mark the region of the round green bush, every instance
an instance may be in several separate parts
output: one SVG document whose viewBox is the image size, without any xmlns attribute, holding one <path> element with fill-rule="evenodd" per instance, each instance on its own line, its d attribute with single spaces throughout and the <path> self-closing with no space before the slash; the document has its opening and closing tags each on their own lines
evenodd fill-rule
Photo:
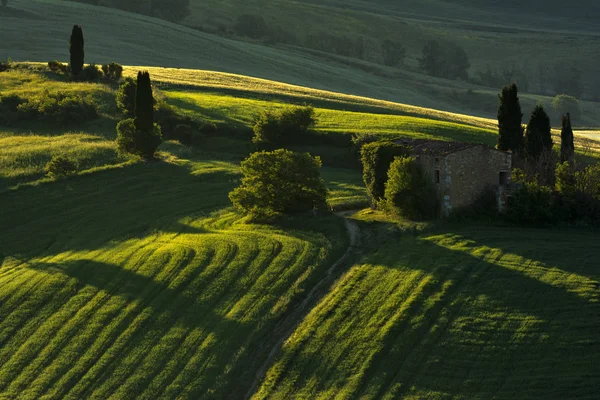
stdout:
<svg viewBox="0 0 600 400">
<path fill-rule="evenodd" d="M 388 174 L 388 178 L 385 191 L 385 205 L 386 210 L 400 216 L 410 219 L 421 220 L 435 217 L 437 210 L 437 195 L 430 181 L 414 157 L 397 157 L 390 166 Z"/>
<path fill-rule="evenodd" d="M 271 152 L 262 152 L 254 153 L 247 159 L 241 163 L 241 171 L 243 176 L 241 185 L 230 193 L 229 197 L 235 207 L 244 214 L 249 214 L 258 219 L 266 219 L 281 214 L 287 214 L 300 213 L 313 210 L 323 210 L 327 209 L 326 200 L 327 191 L 323 180 L 320 175 L 321 161 L 318 157 L 313 157 L 307 153 L 298 153 L 282 149 Z"/>
<path fill-rule="evenodd" d="M 55 156 L 45 165 L 45 171 L 50 178 L 57 178 L 62 177 L 76 173 L 78 167 L 76 162 L 70 158 L 65 156 Z"/>
<path fill-rule="evenodd" d="M 117 126 L 117 146 L 120 153 L 127 153 L 139 156 L 146 159 L 152 159 L 157 149 L 162 142 L 162 135 L 160 127 L 158 124 L 154 124 L 154 129 L 150 132 L 141 131 L 136 128 L 135 121 L 134 119 L 125 119 L 127 120 L 120 121 Z"/>
<path fill-rule="evenodd" d="M 271 145 L 282 145 L 302 142 L 307 133 L 314 127 L 316 121 L 314 108 L 310 106 L 304 106 L 300 107 L 293 107 L 280 111 L 273 112 L 269 111 L 261 113 L 256 120 L 253 128 L 254 132 L 253 142 Z"/>
<path fill-rule="evenodd" d="M 118 108 L 124 115 L 129 116 L 134 116 L 135 110 L 135 100 L 137 85 L 136 81 L 132 78 L 126 78 L 122 84 L 118 87 L 116 98 Z"/>
</svg>

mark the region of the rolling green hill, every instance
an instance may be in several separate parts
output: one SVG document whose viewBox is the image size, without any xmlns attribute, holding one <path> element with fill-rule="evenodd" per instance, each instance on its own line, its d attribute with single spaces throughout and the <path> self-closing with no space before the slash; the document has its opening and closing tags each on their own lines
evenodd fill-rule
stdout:
<svg viewBox="0 0 600 400">
<path fill-rule="evenodd" d="M 512 229 L 477 227 L 468 228 L 457 226 L 416 235 L 408 234 L 377 239 L 375 247 L 361 262 L 350 269 L 301 323 L 285 343 L 277 360 L 272 363 L 255 399 L 321 398 L 410 399 L 567 398 L 594 399 L 600 377 L 600 367 L 595 361 L 600 343 L 595 332 L 600 308 L 597 238 L 587 233 L 527 230 L 518 232 Z M 358 218 L 373 220 L 367 212 Z"/>
<path fill-rule="evenodd" d="M 0 126 L 0 399 L 83 399 L 364 398 L 501 399 L 596 398 L 600 383 L 598 327 L 600 323 L 597 231 L 576 228 L 547 230 L 441 223 L 431 226 L 399 225 L 388 217 L 368 210 L 354 214 L 290 217 L 268 226 L 250 223 L 232 209 L 227 193 L 239 182 L 239 161 L 254 149 L 248 130 L 256 113 L 307 102 L 315 105 L 318 121 L 312 142 L 293 148 L 324 156 L 323 177 L 329 190 L 328 201 L 338 211 L 365 207 L 368 202 L 349 137 L 364 132 L 387 138 L 421 137 L 495 144 L 495 120 L 456 112 L 470 108 L 442 95 L 450 83 L 409 73 L 400 81 L 304 53 L 225 39 L 146 17 L 68 2 L 13 0 L 8 11 L 0 9 L 0 25 L 15 34 L 31 28 L 28 37 L 9 35 L 0 45 L 17 59 L 67 59 L 63 29 L 76 13 L 85 26 L 89 61 L 154 65 L 124 68 L 128 77 L 143 69 L 150 70 L 157 98 L 198 122 L 215 123 L 215 131 L 201 134 L 191 147 L 171 139 L 160 147 L 157 161 L 144 162 L 117 154 L 114 142 L 118 113 L 115 102 L 115 84 L 73 83 L 38 64 L 19 63 L 0 75 L 0 94 L 29 98 L 45 91 L 84 94 L 99 104 L 98 119 L 59 126 L 31 120 Z M 80 164 L 76 175 L 56 180 L 44 177 L 44 165 L 54 155 L 69 155 Z M 587 124 L 594 125 L 597 103 L 583 103 Z M 495 91 L 475 86 L 476 93 L 494 99 Z M 522 96 L 527 108 L 546 97 Z M 162 68 L 157 65 L 185 66 L 198 69 Z M 577 142 L 579 153 L 586 151 L 583 140 Z M 247 73 L 255 77 L 206 70 Z M 404 97 L 411 105 L 390 101 Z M 440 107 L 419 107 L 437 101 Z"/>
<path fill-rule="evenodd" d="M 458 39 L 472 56 L 472 75 L 503 60 L 521 67 L 525 54 L 535 51 L 537 61 L 551 69 L 557 53 L 574 60 L 585 59 L 577 63 L 584 73 L 584 85 L 593 94 L 596 58 L 595 33 L 573 33 L 566 36 L 564 31 L 558 30 L 533 34 L 527 30 L 504 34 L 488 33 L 464 23 L 414 19 L 405 21 L 396 17 L 348 10 L 324 9 L 310 4 L 293 3 L 288 7 L 281 7 L 282 3 L 245 2 L 241 4 L 225 2 L 213 3 L 209 2 L 193 3 L 193 13 L 185 23 L 190 26 L 203 25 L 206 31 L 217 31 L 204 23 L 204 19 L 213 24 L 232 24 L 240 13 L 262 12 L 266 19 L 289 29 L 318 33 L 321 26 L 327 26 L 330 32 L 342 35 L 359 35 L 379 46 L 382 39 L 398 37 L 409 50 L 405 68 L 390 68 L 369 60 L 360 60 L 309 50 L 297 45 L 264 45 L 261 41 L 252 43 L 225 38 L 156 19 L 107 8 L 57 0 L 12 0 L 8 9 L 0 8 L 0 22 L 7 33 L 0 45 L 0 53 L 15 60 L 46 61 L 54 59 L 67 60 L 69 27 L 76 21 L 84 26 L 87 62 L 104 63 L 114 61 L 127 65 L 163 66 L 229 72 L 314 88 L 465 114 L 493 118 L 496 113 L 498 88 L 428 77 L 416 69 L 416 59 L 425 40 L 441 36 Z M 598 103 L 582 102 L 584 119 L 574 124 L 587 127 L 600 125 Z M 537 95 L 522 95 L 529 111 L 538 101 L 550 106 L 551 98 Z M 540 71 L 528 62 L 528 68 L 534 75 Z M 299 21 L 314 24 L 314 28 L 298 25 Z M 524 43 L 531 43 L 531 47 L 524 48 Z M 227 22 L 219 15 L 227 15 Z"/>
</svg>

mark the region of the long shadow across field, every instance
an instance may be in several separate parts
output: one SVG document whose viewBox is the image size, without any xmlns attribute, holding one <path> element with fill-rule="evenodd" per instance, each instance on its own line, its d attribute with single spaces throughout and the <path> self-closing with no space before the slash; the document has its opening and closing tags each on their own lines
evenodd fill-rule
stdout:
<svg viewBox="0 0 600 400">
<path fill-rule="evenodd" d="M 312 395 L 337 388 L 341 389 L 358 380 L 357 371 L 362 370 L 360 384 L 350 393 L 356 397 L 367 395 L 379 398 L 387 394 L 395 398 L 417 394 L 442 393 L 453 397 L 486 398 L 514 398 L 523 393 L 532 398 L 592 397 L 600 382 L 600 365 L 594 361 L 599 349 L 597 330 L 599 305 L 560 285 L 542 281 L 520 269 L 495 258 L 491 252 L 472 253 L 446 246 L 445 242 L 425 236 L 404 235 L 384 242 L 377 238 L 377 245 L 363 261 L 365 266 L 383 266 L 390 269 L 420 272 L 432 278 L 417 296 L 395 307 L 408 306 L 389 331 L 380 340 L 370 336 L 363 339 L 378 348 L 373 357 L 356 355 L 365 350 L 345 346 L 334 329 L 316 337 L 307 337 L 283 351 L 287 364 L 276 368 L 289 369 L 295 380 L 294 388 L 302 388 L 310 382 Z M 342 305 L 338 303 L 335 315 L 346 315 L 336 323 L 352 323 L 356 334 L 360 334 L 360 327 L 369 323 L 371 316 L 340 309 Z M 548 244 L 543 240 L 529 240 L 528 245 L 536 252 Z M 508 245 L 522 243 L 525 237 L 506 240 L 506 232 L 496 232 L 497 239 L 504 237 Z M 320 325 L 338 317 L 323 314 Z M 452 234 L 451 244 L 466 239 Z M 352 309 L 360 309 L 362 305 L 353 303 Z M 474 241 L 470 247 L 484 246 Z M 367 293 L 380 290 L 373 286 Z M 271 382 L 275 388 L 283 382 Z M 328 354 L 337 355 L 330 360 Z"/>
<path fill-rule="evenodd" d="M 154 230 L 168 229 L 171 224 L 186 216 L 208 214 L 229 204 L 228 193 L 235 185 L 235 177 L 227 172 L 219 171 L 194 176 L 187 167 L 165 162 L 154 162 L 137 164 L 95 173 L 92 180 L 89 176 L 78 176 L 55 183 L 41 184 L 37 186 L 0 194 L 0 255 L 39 255 L 44 252 L 100 248 L 104 243 L 129 237 L 138 237 Z"/>
<path fill-rule="evenodd" d="M 600 366 L 592 361 L 598 350 L 595 328 L 600 310 L 597 303 L 592 303 L 563 287 L 544 282 L 524 273 L 525 265 L 508 268 L 500 263 L 486 261 L 487 254 L 473 255 L 419 239 L 421 254 L 429 254 L 427 262 L 410 263 L 408 267 L 420 269 L 435 277 L 435 284 L 428 286 L 431 294 L 442 292 L 442 285 L 450 280 L 454 283 L 436 305 L 427 311 L 423 323 L 415 329 L 406 324 L 396 325 L 379 357 L 392 361 L 399 372 L 382 385 L 379 393 L 384 394 L 389 390 L 400 397 L 412 386 L 431 392 L 447 391 L 453 395 L 486 398 L 493 396 L 512 398 L 523 392 L 534 398 L 545 398 L 558 396 L 590 395 L 600 382 Z M 496 317 L 490 318 L 471 311 L 484 298 L 485 309 Z M 417 301 L 411 309 L 409 320 L 421 316 L 423 303 Z M 379 381 L 386 368 L 371 371 L 370 380 Z M 390 389 L 397 383 L 403 384 L 397 392 Z M 529 248 L 537 248 L 540 244 L 529 241 Z M 522 246 L 521 240 L 507 242 Z M 454 382 L 454 388 L 449 386 L 449 376 Z M 472 249 L 484 244 L 473 242 Z M 458 318 L 467 318 L 468 322 L 458 322 Z"/>
<path fill-rule="evenodd" d="M 200 297 L 212 280 L 218 275 L 218 271 L 208 275 L 203 267 L 196 268 L 192 274 L 186 274 L 183 280 L 179 280 L 176 287 L 169 287 L 177 276 L 187 267 L 187 263 L 183 263 L 168 274 L 163 281 L 157 281 L 154 276 L 148 276 L 113 265 L 87 260 L 61 264 L 35 264 L 31 268 L 45 273 L 62 275 L 77 282 L 77 291 L 89 286 L 105 292 L 111 297 L 118 296 L 123 299 L 118 307 L 99 308 L 95 313 L 77 319 L 80 329 L 71 328 L 58 347 L 53 349 L 53 354 L 60 354 L 63 349 L 73 345 L 73 340 L 84 332 L 84 325 L 91 323 L 97 324 L 100 319 L 106 327 L 113 320 L 119 320 L 118 324 L 110 329 L 110 338 L 106 339 L 104 349 L 96 351 L 92 358 L 86 358 L 74 374 L 73 364 L 57 363 L 60 373 L 54 372 L 52 381 L 46 383 L 48 389 L 63 375 L 69 373 L 69 381 L 61 385 L 63 391 L 69 390 L 76 384 L 92 369 L 96 382 L 108 382 L 114 372 L 127 365 L 132 369 L 126 374 L 133 374 L 138 365 L 131 366 L 133 356 L 140 365 L 148 356 L 154 360 L 152 367 L 146 367 L 146 372 L 142 376 L 137 375 L 137 387 L 143 389 L 166 369 L 175 352 L 185 350 L 175 362 L 183 369 L 192 359 L 198 348 L 182 349 L 184 336 L 181 342 L 165 341 L 165 335 L 176 326 L 183 332 L 202 331 L 202 337 L 213 345 L 205 350 L 213 363 L 196 378 L 204 378 L 220 372 L 220 368 L 232 359 L 245 339 L 257 329 L 257 321 L 248 324 L 217 314 L 215 308 L 227 294 L 228 287 L 223 287 L 208 301 L 200 301 Z M 77 339 L 77 345 L 85 348 L 96 344 L 97 335 Z M 188 372 L 187 377 L 179 382 L 181 390 L 192 384 L 195 374 Z M 67 309 L 68 300 L 53 303 L 56 312 Z M 86 397 L 100 386 L 92 385 L 78 395 Z M 181 371 L 175 368 L 171 373 L 173 381 Z M 163 386 L 153 394 L 159 396 L 167 386 Z M 215 383 L 201 382 L 204 389 Z M 118 386 L 110 389 L 103 385 L 101 390 L 116 390 Z M 151 351 L 158 349 L 159 353 L 151 357 Z M 128 335 L 130 339 L 123 342 L 122 337 Z M 13 380 L 18 376 L 18 371 L 14 370 Z M 99 361 L 102 369 L 94 368 Z M 178 397 L 172 391 L 169 396 Z M 0 392 L 5 389 L 0 384 Z M 128 395 L 142 394 L 132 392 Z M 87 339 L 87 344 L 80 342 Z"/>
</svg>

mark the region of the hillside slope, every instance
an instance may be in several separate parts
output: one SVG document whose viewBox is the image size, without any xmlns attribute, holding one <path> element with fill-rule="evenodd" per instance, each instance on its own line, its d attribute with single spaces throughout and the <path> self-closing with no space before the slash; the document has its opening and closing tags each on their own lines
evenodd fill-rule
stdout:
<svg viewBox="0 0 600 400">
<path fill-rule="evenodd" d="M 15 60 L 47 61 L 54 59 L 67 60 L 69 27 L 76 21 L 84 26 L 88 62 L 102 63 L 116 61 L 123 64 L 179 67 L 228 72 L 274 80 L 309 87 L 491 118 L 495 117 L 498 89 L 434 78 L 420 74 L 414 66 L 424 40 L 441 36 L 459 37 L 472 56 L 473 73 L 506 59 L 518 66 L 523 66 L 523 51 L 529 52 L 534 48 L 536 53 L 549 59 L 535 58 L 549 67 L 554 61 L 555 54 L 574 54 L 565 50 L 576 48 L 578 56 L 586 60 L 578 64 L 584 69 L 588 68 L 585 84 L 591 90 L 594 85 L 593 66 L 596 62 L 595 39 L 582 34 L 568 37 L 559 31 L 535 35 L 521 30 L 498 38 L 494 32 L 478 32 L 476 27 L 466 27 L 460 21 L 448 22 L 412 20 L 399 20 L 395 17 L 347 10 L 342 12 L 307 4 L 301 7 L 296 2 L 285 8 L 281 3 L 262 3 L 256 0 L 240 4 L 228 2 L 210 3 L 193 3 L 193 15 L 184 22 L 191 26 L 202 25 L 207 28 L 223 23 L 231 25 L 239 14 L 260 12 L 277 26 L 285 25 L 287 29 L 318 33 L 324 25 L 333 33 L 357 35 L 371 38 L 377 46 L 386 37 L 410 37 L 414 40 L 402 40 L 409 48 L 406 68 L 388 68 L 375 63 L 306 50 L 296 46 L 267 46 L 228 39 L 152 18 L 111 9 L 58 0 L 12 0 L 10 8 L 0 8 L 0 22 L 8 34 L 0 44 L 0 53 Z M 549 105 L 551 99 L 540 96 L 531 96 L 532 102 L 542 101 Z M 524 40 L 531 41 L 531 48 L 523 49 Z M 589 120 L 578 125 L 600 125 Z M 583 113 L 594 120 L 596 113 Z"/>
<path fill-rule="evenodd" d="M 283 346 L 278 360 L 273 363 L 254 399 L 325 398 L 362 399 L 504 399 L 595 398 L 600 380 L 600 366 L 596 361 L 600 347 L 596 331 L 600 309 L 599 274 L 594 260 L 600 255 L 592 234 L 571 232 L 517 231 L 512 229 L 455 226 L 416 236 L 409 234 L 377 238 L 375 249 L 358 265 L 353 266 L 303 321 Z"/>
<path fill-rule="evenodd" d="M 547 231 L 444 224 L 429 232 L 404 231 L 367 211 L 355 218 L 360 237 L 343 263 L 337 262 L 350 244 L 344 221 L 332 214 L 283 219 L 270 227 L 250 223 L 232 209 L 227 195 L 239 180 L 239 160 L 253 150 L 250 136 L 231 127 L 250 123 L 255 112 L 289 106 L 287 102 L 309 99 L 317 105 L 318 132 L 301 151 L 335 153 L 344 161 L 357 157 L 349 142 L 350 133 L 375 131 L 384 135 L 469 140 L 494 144 L 496 135 L 489 121 L 381 101 L 293 86 L 236 75 L 150 67 L 158 97 L 194 118 L 228 123 L 229 128 L 206 134 L 193 148 L 172 140 L 161 145 L 158 161 L 142 162 L 115 154 L 115 85 L 76 83 L 27 63 L 0 74 L 1 91 L 26 98 L 45 92 L 87 93 L 101 104 L 99 118 L 67 127 L 49 125 L 28 119 L 0 129 L 0 398 L 47 399 L 197 399 L 318 397 L 363 397 L 498 398 L 595 398 L 600 379 L 598 364 L 599 285 L 597 236 L 593 231 L 563 230 Z M 366 199 L 359 169 L 322 168 L 333 206 L 364 207 Z M 43 178 L 43 165 L 54 154 L 72 155 L 84 170 L 61 180 Z M 125 74 L 132 75 L 140 68 L 128 67 Z M 413 113 L 436 120 L 403 115 Z"/>
</svg>

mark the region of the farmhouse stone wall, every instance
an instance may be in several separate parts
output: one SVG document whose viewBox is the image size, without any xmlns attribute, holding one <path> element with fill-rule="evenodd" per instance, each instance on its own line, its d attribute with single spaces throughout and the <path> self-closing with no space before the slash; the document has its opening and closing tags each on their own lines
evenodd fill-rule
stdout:
<svg viewBox="0 0 600 400">
<path fill-rule="evenodd" d="M 471 205 L 487 187 L 493 187 L 498 195 L 499 207 L 503 206 L 504 187 L 510 183 L 512 163 L 512 154 L 499 151 L 482 145 L 469 147 L 446 155 L 422 155 L 418 156 L 420 164 L 435 186 L 441 211 L 446 216 L 454 209 Z"/>
</svg>

